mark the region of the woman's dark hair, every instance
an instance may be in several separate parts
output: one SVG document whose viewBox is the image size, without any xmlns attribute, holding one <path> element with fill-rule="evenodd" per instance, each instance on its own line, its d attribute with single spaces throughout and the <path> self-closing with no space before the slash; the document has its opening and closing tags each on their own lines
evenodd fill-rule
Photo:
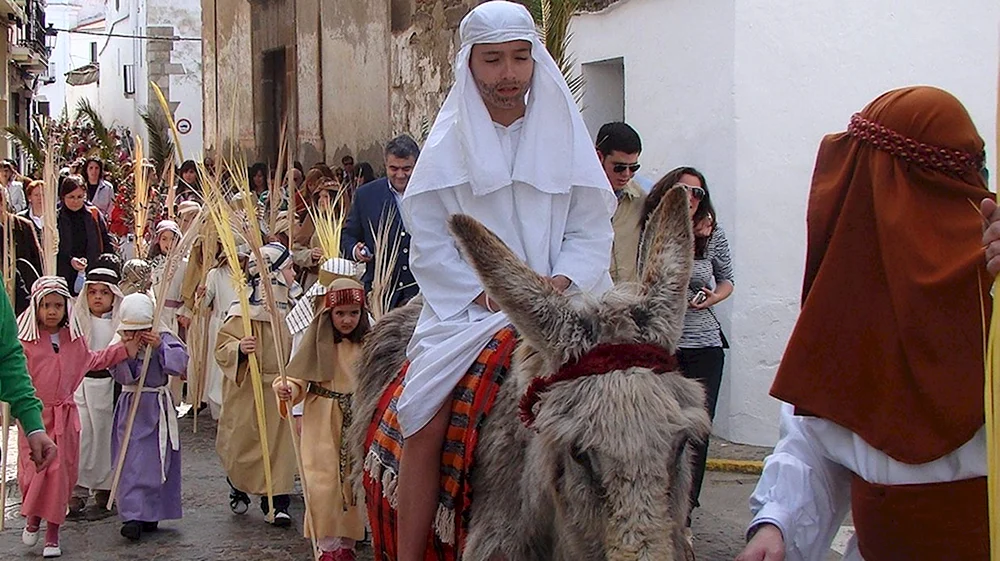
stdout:
<svg viewBox="0 0 1000 561">
<path fill-rule="evenodd" d="M 195 161 L 191 160 L 187 160 L 182 163 L 179 169 L 179 174 L 185 173 L 189 171 L 193 171 L 197 172 L 197 167 Z"/>
<path fill-rule="evenodd" d="M 61 201 L 67 195 L 78 189 L 86 190 L 84 178 L 79 175 L 68 175 L 62 178 L 59 185 L 59 197 Z"/>
<path fill-rule="evenodd" d="M 81 174 L 83 175 L 85 180 L 87 180 L 87 169 L 92 162 L 98 164 L 100 172 L 99 177 L 99 181 L 104 180 L 104 166 L 103 161 L 99 158 L 95 157 L 91 157 L 85 160 Z"/>
<path fill-rule="evenodd" d="M 356 171 L 357 175 L 361 178 L 361 185 L 366 184 L 375 180 L 375 176 L 374 171 L 371 165 L 367 162 L 361 162 L 357 167 Z"/>
<path fill-rule="evenodd" d="M 268 168 L 266 164 L 261 162 L 257 162 L 250 167 L 248 171 L 248 178 L 250 182 L 249 186 L 252 191 L 254 188 L 254 178 L 259 172 L 264 176 L 265 187 L 268 179 Z"/>
<path fill-rule="evenodd" d="M 667 173 L 654 185 L 646 199 L 641 223 L 644 229 L 649 218 L 667 192 L 678 182 L 683 175 L 691 175 L 698 178 L 705 193 L 692 219 L 695 224 L 707 216 L 711 216 L 714 227 L 716 214 L 713 207 L 708 186 L 703 173 L 692 167 L 679 167 Z M 695 257 L 703 258 L 709 237 L 695 237 Z"/>
<path fill-rule="evenodd" d="M 355 328 L 350 334 L 346 335 L 341 334 L 339 330 L 334 327 L 334 342 L 339 343 L 345 339 L 355 343 L 361 343 L 371 329 L 371 325 L 369 319 L 369 315 L 365 306 L 362 306 L 360 310 L 359 319 L 358 323 Z M 332 309 L 331 311 L 331 322 L 333 317 Z"/>
</svg>

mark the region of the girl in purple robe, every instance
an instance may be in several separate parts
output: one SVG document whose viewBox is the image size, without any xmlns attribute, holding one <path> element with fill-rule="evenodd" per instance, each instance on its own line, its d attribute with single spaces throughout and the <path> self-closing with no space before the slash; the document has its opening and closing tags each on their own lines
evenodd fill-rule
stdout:
<svg viewBox="0 0 1000 561">
<path fill-rule="evenodd" d="M 113 459 L 117 460 L 133 401 L 138 393 L 141 397 L 129 442 L 116 496 L 118 512 L 122 522 L 121 535 L 133 541 L 140 539 L 142 532 L 157 531 L 159 521 L 181 519 L 181 465 L 180 442 L 175 408 L 169 389 L 169 375 L 184 375 L 188 359 L 188 353 L 183 343 L 169 331 L 153 331 L 154 304 L 147 294 L 137 293 L 125 297 L 122 303 L 120 335 L 124 341 L 137 339 L 153 350 L 142 392 L 137 387 L 145 354 L 144 346 L 127 361 L 111 369 L 111 375 L 124 387 L 115 411 L 115 430 L 112 443 Z"/>
</svg>

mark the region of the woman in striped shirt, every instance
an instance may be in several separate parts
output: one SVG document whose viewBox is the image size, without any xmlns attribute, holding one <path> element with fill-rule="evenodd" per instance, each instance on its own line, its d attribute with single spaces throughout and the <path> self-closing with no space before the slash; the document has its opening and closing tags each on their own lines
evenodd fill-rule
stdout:
<svg viewBox="0 0 1000 561">
<path fill-rule="evenodd" d="M 664 195 L 674 186 L 682 186 L 688 191 L 695 238 L 695 256 L 688 292 L 689 306 L 685 316 L 677 357 L 685 376 L 702 382 L 706 390 L 706 405 L 710 418 L 714 418 L 724 367 L 724 350 L 728 346 L 713 307 L 730 296 L 734 287 L 732 266 L 729 245 L 724 231 L 715 221 L 715 214 L 703 174 L 691 167 L 680 167 L 666 174 L 653 188 L 646 202 L 644 223 Z M 708 444 L 707 439 L 705 444 L 697 447 L 691 498 L 691 508 L 697 507 L 706 465 Z M 690 528 L 690 515 L 686 523 Z"/>
</svg>

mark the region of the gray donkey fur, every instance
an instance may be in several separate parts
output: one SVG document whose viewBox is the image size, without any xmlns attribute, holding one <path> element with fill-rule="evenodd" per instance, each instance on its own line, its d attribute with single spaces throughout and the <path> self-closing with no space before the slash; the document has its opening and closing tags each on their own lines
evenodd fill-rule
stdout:
<svg viewBox="0 0 1000 561">
<path fill-rule="evenodd" d="M 693 243 L 686 191 L 677 187 L 668 193 L 651 217 L 644 237 L 642 283 L 622 284 L 600 297 L 575 306 L 524 264 L 493 234 L 469 216 L 454 215 L 449 224 L 467 259 L 477 271 L 491 299 L 499 304 L 523 337 L 513 359 L 511 375 L 501 389 L 493 411 L 481 429 L 472 480 L 475 500 L 463 559 L 469 561 L 620 561 L 682 561 L 691 554 L 683 535 L 691 483 L 691 442 L 705 440 L 710 429 L 701 385 L 676 373 L 658 374 L 638 366 L 554 384 L 540 399 L 533 428 L 526 428 L 518 417 L 518 402 L 533 378 L 550 376 L 565 362 L 577 359 L 601 343 L 652 343 L 675 353 L 682 328 L 693 256 Z M 418 301 L 386 315 L 375 327 L 364 347 L 354 405 L 357 422 L 352 428 L 356 478 L 361 472 L 367 451 L 362 449 L 366 431 L 382 392 L 398 373 L 421 306 Z"/>
</svg>

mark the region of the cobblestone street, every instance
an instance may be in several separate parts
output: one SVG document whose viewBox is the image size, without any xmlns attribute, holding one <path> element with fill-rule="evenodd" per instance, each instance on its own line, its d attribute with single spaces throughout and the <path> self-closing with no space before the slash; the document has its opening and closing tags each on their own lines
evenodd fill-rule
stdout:
<svg viewBox="0 0 1000 561">
<path fill-rule="evenodd" d="M 107 559 L 145 561 L 210 561 L 221 560 L 244 561 L 306 561 L 310 559 L 309 543 L 301 537 L 302 503 L 300 498 L 293 499 L 291 512 L 294 522 L 293 528 L 279 529 L 266 524 L 255 500 L 247 516 L 234 516 L 228 508 L 228 491 L 214 448 L 215 425 L 205 411 L 199 419 L 199 434 L 192 433 L 192 419 L 188 416 L 180 419 L 184 476 L 183 488 L 184 516 L 183 520 L 163 523 L 159 532 L 144 535 L 140 543 L 128 543 L 119 533 L 120 522 L 116 516 L 98 522 L 68 521 L 61 531 L 62 558 L 68 561 L 103 561 Z M 757 476 L 709 472 L 702 500 L 704 507 L 697 512 L 694 520 L 695 542 L 699 561 L 732 561 L 742 545 L 742 536 L 748 517 L 746 501 Z M 29 549 L 21 544 L 20 533 L 24 523 L 17 510 L 19 496 L 12 492 L 7 509 L 7 528 L 0 536 L 0 558 L 5 560 L 41 559 L 41 545 Z M 359 551 L 360 561 L 372 561 L 371 549 L 364 548 Z"/>
</svg>

